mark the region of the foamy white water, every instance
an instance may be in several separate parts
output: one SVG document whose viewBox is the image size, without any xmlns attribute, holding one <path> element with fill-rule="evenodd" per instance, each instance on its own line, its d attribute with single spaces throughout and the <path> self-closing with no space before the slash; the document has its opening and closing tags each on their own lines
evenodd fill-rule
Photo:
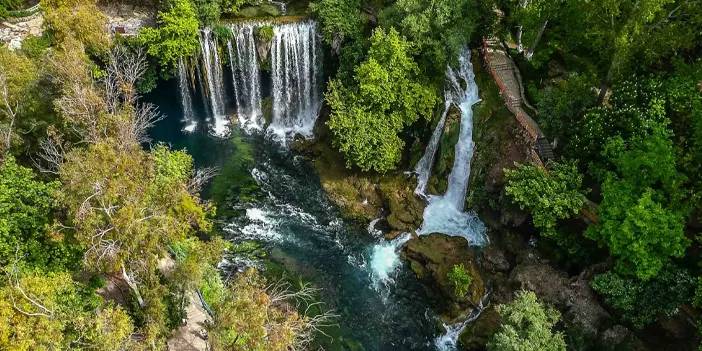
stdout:
<svg viewBox="0 0 702 351">
<path fill-rule="evenodd" d="M 410 233 L 405 233 L 391 241 L 384 241 L 374 246 L 372 250 L 371 265 L 372 275 L 374 279 L 374 283 L 387 283 L 392 282 L 392 274 L 400 265 L 399 251 L 401 248 L 411 237 Z"/>
</svg>

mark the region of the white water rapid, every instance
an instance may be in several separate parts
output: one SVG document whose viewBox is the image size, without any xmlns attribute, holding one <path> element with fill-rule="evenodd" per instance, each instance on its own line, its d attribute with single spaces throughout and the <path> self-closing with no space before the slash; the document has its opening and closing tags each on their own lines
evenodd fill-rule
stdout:
<svg viewBox="0 0 702 351">
<path fill-rule="evenodd" d="M 405 243 L 411 239 L 411 235 L 408 233 L 404 233 L 391 241 L 387 241 L 381 238 L 381 242 L 373 246 L 371 257 L 371 266 L 373 281 L 377 288 L 381 282 L 383 284 L 391 283 L 392 279 L 391 275 L 400 264 L 400 260 L 398 252 Z"/>
<path fill-rule="evenodd" d="M 442 233 L 448 235 L 464 237 L 472 245 L 482 245 L 486 244 L 485 226 L 474 212 L 463 212 L 470 173 L 470 166 L 473 155 L 474 145 L 472 138 L 473 116 L 472 106 L 479 101 L 478 91 L 470 59 L 470 50 L 464 49 L 459 58 L 459 65 L 457 70 L 447 67 L 447 86 L 445 90 L 446 108 L 442 117 L 433 134 L 432 139 L 416 169 L 421 181 L 416 190 L 428 198 L 428 204 L 424 211 L 422 227 L 418 230 L 418 234 Z M 443 125 L 448 109 L 454 103 L 461 111 L 460 131 L 458 140 L 455 146 L 454 163 L 449 176 L 447 190 L 443 196 L 433 195 L 426 196 L 424 192 L 431 168 Z"/>
<path fill-rule="evenodd" d="M 223 136 L 227 134 L 229 122 L 225 114 L 224 99 L 224 88 L 221 64 L 215 38 L 212 32 L 208 27 L 201 31 L 200 45 L 201 43 L 201 53 L 203 68 L 206 78 L 204 81 L 206 86 L 206 92 L 209 98 L 209 106 L 211 114 L 214 119 L 213 133 L 218 136 Z"/>
<path fill-rule="evenodd" d="M 317 27 L 315 22 L 307 21 L 279 25 L 274 27 L 274 35 L 272 41 L 271 55 L 273 116 L 269 131 L 281 139 L 296 134 L 311 136 L 320 106 L 320 60 L 317 40 Z"/>
<path fill-rule="evenodd" d="M 254 31 L 261 23 L 249 23 L 233 24 L 230 28 L 232 32 L 232 37 L 227 44 L 227 49 L 231 68 L 238 119 L 241 125 L 247 129 L 251 128 L 259 130 L 263 127 L 263 120 L 260 71 L 257 52 L 257 47 L 254 35 Z"/>
<path fill-rule="evenodd" d="M 182 58 L 178 62 L 178 81 L 181 101 L 181 105 L 183 113 L 183 121 L 185 124 L 183 131 L 190 133 L 194 131 L 197 126 L 197 122 L 195 119 L 192 102 L 192 95 L 189 83 L 187 70 Z"/>
</svg>

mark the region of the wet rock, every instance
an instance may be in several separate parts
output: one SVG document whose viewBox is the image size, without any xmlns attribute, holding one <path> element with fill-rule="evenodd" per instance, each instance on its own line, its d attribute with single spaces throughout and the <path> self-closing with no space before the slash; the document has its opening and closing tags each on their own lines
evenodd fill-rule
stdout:
<svg viewBox="0 0 702 351">
<path fill-rule="evenodd" d="M 384 178 L 381 182 L 379 188 L 386 207 L 389 213 L 387 217 L 387 221 L 392 229 L 408 232 L 413 231 L 420 227 L 422 222 L 425 203 L 414 194 L 414 182 L 409 181 L 409 179 L 403 175 L 398 175 Z"/>
<path fill-rule="evenodd" d="M 572 282 L 564 272 L 556 270 L 549 265 L 531 260 L 525 259 L 525 263 L 520 264 L 515 267 L 510 276 L 511 281 L 517 288 L 533 291 L 545 302 L 553 305 L 563 312 L 563 316 L 571 325 L 579 330 L 587 337 L 597 336 L 599 328 L 612 316 L 600 305 L 594 293 L 589 286 L 588 281 L 583 278 L 576 279 Z"/>
<path fill-rule="evenodd" d="M 499 248 L 495 245 L 489 245 L 482 251 L 483 263 L 483 267 L 488 271 L 493 273 L 500 272 L 506 272 L 510 269 L 510 265 L 505 255 L 504 251 Z"/>
<path fill-rule="evenodd" d="M 472 323 L 468 324 L 460 335 L 458 342 L 462 350 L 484 350 L 487 343 L 492 335 L 499 329 L 500 323 L 500 316 L 492 306 L 485 309 L 481 314 L 478 319 Z"/>
<path fill-rule="evenodd" d="M 420 280 L 424 282 L 428 289 L 429 294 L 435 297 L 441 311 L 446 319 L 451 320 L 465 314 L 467 310 L 478 304 L 485 293 L 485 285 L 476 264 L 475 252 L 464 238 L 447 236 L 442 234 L 432 234 L 430 235 L 422 235 L 407 242 L 402 251 L 402 257 L 408 261 L 410 267 Z M 462 298 L 455 296 L 452 285 L 448 278 L 449 271 L 457 264 L 463 264 L 466 269 L 472 277 L 472 281 L 466 297 Z"/>
<path fill-rule="evenodd" d="M 633 332 L 627 328 L 621 325 L 615 325 L 603 331 L 600 336 L 599 343 L 602 347 L 603 350 L 619 350 L 642 351 L 647 351 L 650 349 L 645 346 L 641 340 L 637 338 Z"/>
</svg>

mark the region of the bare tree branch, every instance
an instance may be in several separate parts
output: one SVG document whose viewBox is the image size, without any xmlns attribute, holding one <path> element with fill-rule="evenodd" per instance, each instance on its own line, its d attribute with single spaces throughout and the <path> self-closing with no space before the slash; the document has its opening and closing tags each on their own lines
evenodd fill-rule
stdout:
<svg viewBox="0 0 702 351">
<path fill-rule="evenodd" d="M 192 194 L 196 194 L 200 192 L 206 183 L 217 175 L 219 171 L 219 169 L 215 167 L 205 167 L 207 168 L 202 168 L 195 171 L 192 177 L 189 181 L 187 186 L 188 192 Z"/>
</svg>

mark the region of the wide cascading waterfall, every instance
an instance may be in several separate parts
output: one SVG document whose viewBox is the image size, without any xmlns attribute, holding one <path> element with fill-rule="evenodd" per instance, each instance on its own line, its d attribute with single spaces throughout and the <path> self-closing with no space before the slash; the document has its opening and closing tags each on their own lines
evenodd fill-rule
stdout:
<svg viewBox="0 0 702 351">
<path fill-rule="evenodd" d="M 247 129 L 261 129 L 264 123 L 263 118 L 261 88 L 261 81 L 259 65 L 257 54 L 257 47 L 254 35 L 254 29 L 262 24 L 256 23 L 243 23 L 241 24 L 235 24 L 230 27 L 232 31 L 232 39 L 228 40 L 227 47 L 231 68 L 238 119 L 241 125 Z"/>
<path fill-rule="evenodd" d="M 466 49 L 460 54 L 458 70 L 447 68 L 447 86 L 445 98 L 448 103 L 457 105 L 461 112 L 460 132 L 458 140 L 455 146 L 454 163 L 449 176 L 447 190 L 443 196 L 432 195 L 428 197 L 428 204 L 424 211 L 422 227 L 418 230 L 419 234 L 441 233 L 454 236 L 460 236 L 466 238 L 471 245 L 484 245 L 486 241 L 485 226 L 474 212 L 463 212 L 468 183 L 470 176 L 470 167 L 473 155 L 474 145 L 472 138 L 473 116 L 472 106 L 479 101 L 478 91 L 470 59 L 470 51 Z"/>
<path fill-rule="evenodd" d="M 181 100 L 181 105 L 183 116 L 183 121 L 185 124 L 182 131 L 189 132 L 193 132 L 197 126 L 197 122 L 195 119 L 192 101 L 192 94 L 190 88 L 187 70 L 182 58 L 178 62 L 178 82 Z"/>
<path fill-rule="evenodd" d="M 209 99 L 209 107 L 211 114 L 214 119 L 214 123 L 212 130 L 215 135 L 222 136 L 227 135 L 229 122 L 225 114 L 224 95 L 225 87 L 224 89 L 222 70 L 221 64 L 215 38 L 212 32 L 208 27 L 201 31 L 200 43 L 201 47 L 201 56 L 205 77 L 204 81 Z"/>
<path fill-rule="evenodd" d="M 320 57 L 317 40 L 316 23 L 311 21 L 283 24 L 275 27 L 272 42 L 271 54 L 273 117 L 269 130 L 280 138 L 296 134 L 311 136 L 320 106 Z"/>
</svg>

